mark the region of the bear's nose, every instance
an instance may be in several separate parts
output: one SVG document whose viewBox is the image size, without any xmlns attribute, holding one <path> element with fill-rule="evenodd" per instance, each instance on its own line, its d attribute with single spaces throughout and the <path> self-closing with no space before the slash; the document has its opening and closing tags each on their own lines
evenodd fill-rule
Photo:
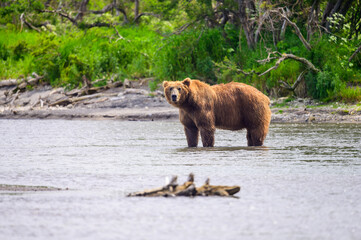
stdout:
<svg viewBox="0 0 361 240">
<path fill-rule="evenodd" d="M 172 97 L 172 101 L 174 101 L 174 102 L 177 100 L 177 96 L 175 95 L 170 96 Z"/>
</svg>

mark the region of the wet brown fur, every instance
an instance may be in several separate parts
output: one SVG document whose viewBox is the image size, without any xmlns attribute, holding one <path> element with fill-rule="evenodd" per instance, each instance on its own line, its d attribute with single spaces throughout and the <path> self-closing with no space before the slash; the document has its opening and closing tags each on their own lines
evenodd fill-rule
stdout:
<svg viewBox="0 0 361 240">
<path fill-rule="evenodd" d="M 164 91 L 167 101 L 172 105 L 179 108 L 179 114 L 180 120 L 184 127 L 189 148 L 198 146 L 198 138 L 200 133 L 202 141 L 204 147 L 214 147 L 214 134 L 216 128 L 231 130 L 247 129 L 247 134 L 248 146 L 262 146 L 265 138 L 267 134 L 271 118 L 271 111 L 269 107 L 270 102 L 269 98 L 255 88 L 246 84 L 233 82 L 211 86 L 198 80 L 192 80 L 188 78 L 182 81 L 170 82 L 167 81 L 163 82 Z"/>
</svg>

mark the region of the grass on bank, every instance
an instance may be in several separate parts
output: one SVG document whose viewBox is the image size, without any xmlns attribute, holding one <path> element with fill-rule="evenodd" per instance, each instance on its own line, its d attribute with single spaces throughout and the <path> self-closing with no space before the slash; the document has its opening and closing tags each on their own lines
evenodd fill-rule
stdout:
<svg viewBox="0 0 361 240">
<path fill-rule="evenodd" d="M 254 51 L 248 49 L 244 38 L 239 42 L 239 30 L 230 25 L 225 27 L 226 39 L 220 29 L 191 29 L 178 35 L 172 35 L 156 32 L 146 26 L 140 27 L 133 26 L 125 27 L 117 27 L 119 34 L 112 28 L 93 28 L 86 31 L 77 29 L 69 30 L 60 29 L 53 32 L 41 32 L 25 31 L 19 32 L 15 29 L 7 28 L 0 29 L 0 79 L 6 79 L 27 76 L 34 72 L 45 76 L 45 80 L 53 86 L 64 86 L 68 88 L 82 87 L 82 75 L 94 81 L 100 79 L 111 79 L 122 81 L 126 78 L 134 79 L 149 77 L 154 77 L 156 81 L 149 84 L 154 89 L 161 80 L 179 80 L 188 77 L 200 79 L 212 83 L 219 83 L 233 81 L 238 81 L 253 85 L 268 95 L 273 95 L 277 93 L 283 95 L 293 95 L 280 87 L 280 79 L 292 85 L 300 73 L 305 70 L 303 65 L 298 62 L 287 60 L 281 63 L 277 69 L 261 77 L 255 74 L 245 75 L 237 70 L 262 72 L 273 66 L 274 62 L 262 65 L 255 60 L 267 58 L 266 47 L 276 50 L 271 41 L 266 41 L 258 46 Z M 348 58 L 355 49 L 357 42 L 340 45 L 340 41 L 331 41 L 327 35 L 313 44 L 313 50 L 307 51 L 293 33 L 288 31 L 285 40 L 279 42 L 276 49 L 280 52 L 290 53 L 303 57 L 314 63 L 317 68 L 321 69 L 320 73 L 309 72 L 305 77 L 308 95 L 316 99 L 332 101 L 357 102 L 361 101 L 361 57 L 357 56 L 352 62 L 348 62 Z"/>
</svg>

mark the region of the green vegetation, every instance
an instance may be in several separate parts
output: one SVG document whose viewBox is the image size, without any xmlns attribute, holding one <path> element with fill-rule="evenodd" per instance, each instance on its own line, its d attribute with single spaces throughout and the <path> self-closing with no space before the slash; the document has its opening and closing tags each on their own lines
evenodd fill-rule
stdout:
<svg viewBox="0 0 361 240">
<path fill-rule="evenodd" d="M 64 86 L 68 88 L 82 87 L 84 77 L 99 84 L 105 84 L 107 78 L 122 82 L 125 78 L 134 79 L 152 77 L 156 80 L 149 85 L 154 90 L 159 82 L 165 80 L 180 80 L 186 77 L 197 78 L 212 84 L 238 81 L 253 85 L 268 95 L 277 96 L 293 96 L 295 92 L 284 88 L 283 82 L 292 86 L 303 71 L 308 96 L 325 101 L 361 102 L 361 53 L 357 53 L 361 40 L 361 0 L 349 1 L 351 6 L 346 6 L 323 18 L 326 7 L 336 1 L 315 1 L 320 11 L 311 19 L 314 1 L 305 1 L 301 5 L 296 1 L 274 1 L 274 6 L 265 1 L 242 1 L 247 5 L 240 7 L 234 2 L 221 2 L 205 0 L 197 1 L 154 0 L 140 1 L 126 1 L 114 4 L 114 1 L 63 1 L 62 10 L 54 11 L 59 8 L 58 2 L 41 0 L 0 1 L 0 79 L 18 78 L 28 76 L 33 72 L 44 76 L 44 80 L 54 86 Z M 295 29 L 289 23 L 284 33 L 280 30 L 285 21 L 281 12 L 286 9 L 292 9 L 288 16 L 289 20 L 296 24 L 309 45 L 302 42 Z M 279 66 L 265 74 L 261 74 L 275 65 L 284 54 L 292 54 L 304 59 L 313 64 L 317 71 L 311 70 L 307 64 L 288 58 L 280 62 Z M 313 19 L 313 28 L 308 22 Z M 243 31 L 247 26 L 250 32 Z M 104 82 L 96 81 L 104 78 Z"/>
</svg>

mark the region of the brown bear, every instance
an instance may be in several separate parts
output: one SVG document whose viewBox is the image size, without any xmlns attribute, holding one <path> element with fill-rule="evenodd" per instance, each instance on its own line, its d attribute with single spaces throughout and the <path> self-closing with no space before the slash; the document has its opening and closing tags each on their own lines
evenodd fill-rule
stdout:
<svg viewBox="0 0 361 240">
<path fill-rule="evenodd" d="M 214 147 L 214 134 L 216 128 L 230 130 L 239 130 L 245 128 L 247 129 L 247 134 L 248 146 L 262 146 L 265 138 L 267 134 L 271 118 L 270 102 L 269 98 L 255 88 L 246 84 L 233 82 L 211 86 L 198 80 L 193 80 L 186 78 L 185 80 L 172 82 L 164 81 L 163 84 L 165 96 L 168 102 L 179 109 L 179 115 L 180 121 L 184 126 L 185 133 L 189 147 L 197 147 L 199 134 L 200 133 L 202 141 L 204 147 Z"/>
</svg>

